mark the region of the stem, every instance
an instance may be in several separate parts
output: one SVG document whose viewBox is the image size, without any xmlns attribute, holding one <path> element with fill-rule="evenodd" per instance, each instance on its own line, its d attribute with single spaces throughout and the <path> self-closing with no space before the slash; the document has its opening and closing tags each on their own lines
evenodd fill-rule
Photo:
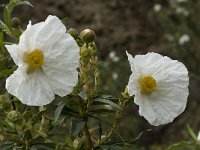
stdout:
<svg viewBox="0 0 200 150">
<path fill-rule="evenodd" d="M 42 117 L 42 118 L 40 126 L 39 131 L 43 131 L 42 130 L 45 120 L 45 118 L 43 114 Z"/>
<path fill-rule="evenodd" d="M 110 139 L 113 134 L 115 129 L 117 126 L 119 122 L 119 120 L 122 116 L 122 112 L 116 112 L 115 116 L 115 120 L 113 125 L 109 132 L 107 133 L 106 137 L 105 137 L 101 140 L 100 140 L 98 145 L 99 145 L 105 142 Z M 123 109 L 125 105 L 129 100 L 130 99 L 125 99 L 127 98 L 119 100 L 118 105 L 121 106 L 122 110 Z"/>
<path fill-rule="evenodd" d="M 25 142 L 25 150 L 29 150 L 29 143 L 27 139 Z"/>
<path fill-rule="evenodd" d="M 93 146 L 94 148 L 93 144 L 90 133 L 89 132 L 88 126 L 86 121 L 85 128 L 85 133 L 88 143 L 88 147 L 89 149 L 87 150 L 93 150 Z"/>
<path fill-rule="evenodd" d="M 105 142 L 110 139 L 113 134 L 113 133 L 119 122 L 117 118 L 116 118 L 114 123 L 112 127 L 108 133 L 107 133 L 106 137 L 105 137 L 101 140 L 99 141 L 98 145 L 99 145 Z"/>
</svg>

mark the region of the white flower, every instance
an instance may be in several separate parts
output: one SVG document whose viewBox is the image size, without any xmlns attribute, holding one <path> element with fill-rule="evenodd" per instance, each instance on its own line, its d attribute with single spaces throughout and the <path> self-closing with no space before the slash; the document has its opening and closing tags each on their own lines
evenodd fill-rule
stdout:
<svg viewBox="0 0 200 150">
<path fill-rule="evenodd" d="M 32 26 L 30 21 L 26 29 L 20 37 L 19 44 L 17 45 L 5 45 L 18 68 L 11 76 L 7 78 L 6 83 L 6 88 L 10 94 L 15 96 L 23 103 L 29 105 L 38 106 L 45 105 L 51 102 L 55 98 L 55 94 L 60 96 L 64 96 L 72 92 L 73 88 L 76 84 L 78 80 L 78 73 L 76 69 L 79 65 L 79 48 L 74 39 L 66 32 L 66 28 L 61 21 L 55 16 L 48 16 L 48 18 L 43 22 L 38 23 Z"/>
<path fill-rule="evenodd" d="M 162 7 L 160 4 L 155 4 L 153 8 L 154 11 L 157 12 L 161 11 Z"/>
<path fill-rule="evenodd" d="M 127 52 L 129 62 L 131 67 L 132 73 L 129 79 L 128 88 L 128 92 L 131 96 L 135 94 L 134 101 L 139 107 L 139 114 L 147 119 L 149 123 L 156 126 L 166 124 L 173 121 L 179 114 L 183 112 L 186 106 L 188 94 L 189 94 L 188 90 L 188 86 L 189 82 L 188 72 L 185 66 L 180 62 L 173 60 L 168 57 L 152 52 L 145 55 L 138 55 L 134 58 L 129 54 Z"/>
<path fill-rule="evenodd" d="M 119 57 L 115 55 L 117 54 L 113 51 L 109 53 L 109 58 L 114 62 L 118 62 L 119 61 Z"/>
<path fill-rule="evenodd" d="M 190 41 L 190 36 L 186 34 L 183 34 L 179 39 L 179 43 L 180 45 L 184 45 L 186 43 Z"/>
</svg>

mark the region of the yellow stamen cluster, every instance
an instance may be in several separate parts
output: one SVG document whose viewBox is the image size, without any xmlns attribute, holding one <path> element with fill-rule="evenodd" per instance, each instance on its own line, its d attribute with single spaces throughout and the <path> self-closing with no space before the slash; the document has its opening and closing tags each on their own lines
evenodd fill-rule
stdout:
<svg viewBox="0 0 200 150">
<path fill-rule="evenodd" d="M 33 69 L 40 68 L 44 63 L 44 56 L 42 51 L 38 49 L 36 49 L 32 51 L 24 54 L 25 58 L 25 62 L 29 65 L 29 67 Z"/>
<path fill-rule="evenodd" d="M 145 76 L 143 77 L 142 77 L 139 79 L 140 89 L 141 94 L 147 94 L 145 95 L 150 94 L 156 89 L 157 85 L 156 80 L 151 76 Z"/>
</svg>

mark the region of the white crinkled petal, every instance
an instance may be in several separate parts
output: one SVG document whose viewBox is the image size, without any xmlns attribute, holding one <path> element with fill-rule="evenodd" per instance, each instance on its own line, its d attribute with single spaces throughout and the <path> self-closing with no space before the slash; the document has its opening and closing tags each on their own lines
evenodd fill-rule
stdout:
<svg viewBox="0 0 200 150">
<path fill-rule="evenodd" d="M 60 37 L 59 34 L 64 34 L 66 32 L 66 28 L 65 26 L 58 17 L 49 15 L 45 21 L 42 28 L 41 29 L 35 37 L 33 41 L 35 46 L 43 51 L 44 51 L 49 48 L 53 46 L 57 41 L 57 36 Z"/>
<path fill-rule="evenodd" d="M 135 101 L 137 101 L 139 106 L 139 114 L 147 119 L 149 123 L 156 126 L 166 124 L 172 122 L 178 115 L 184 111 L 186 106 L 188 94 L 188 91 L 184 89 L 179 89 L 170 87 L 167 89 L 161 89 L 161 91 L 157 91 L 150 96 L 145 96 L 138 93 L 139 94 L 135 96 Z"/>
<path fill-rule="evenodd" d="M 186 68 L 183 64 L 179 62 L 155 53 L 149 53 L 145 55 L 138 55 L 134 58 L 132 62 L 129 62 L 133 65 L 134 69 L 130 77 L 128 87 L 129 87 L 129 91 L 131 95 L 135 94 L 135 102 L 139 107 L 139 114 L 147 119 L 149 123 L 156 126 L 166 124 L 173 121 L 178 115 L 184 111 L 187 103 L 187 98 L 189 94 L 188 89 L 189 80 L 188 76 L 188 72 Z M 144 95 L 140 93 L 140 89 L 138 84 L 138 75 L 141 76 L 150 75 L 157 81 L 157 86 L 155 91 L 149 95 Z"/>
<path fill-rule="evenodd" d="M 39 106 L 45 105 L 50 103 L 55 97 L 53 91 L 49 85 L 49 84 L 45 75 L 40 71 L 35 72 L 29 75 L 26 74 L 26 67 L 22 66 L 24 67 L 19 67 L 11 76 L 6 79 L 6 88 L 10 94 L 14 95 L 15 96 L 23 103 L 28 105 Z"/>
<path fill-rule="evenodd" d="M 133 66 L 135 66 L 134 61 L 134 57 L 133 59 L 132 55 L 130 55 L 126 50 L 127 57 L 128 55 L 128 60 L 130 64 L 131 70 L 133 73 L 135 71 L 135 67 Z"/>
<path fill-rule="evenodd" d="M 31 51 L 39 47 L 35 46 L 35 40 L 37 37 L 37 36 L 40 32 L 40 31 L 44 26 L 44 22 L 41 22 L 33 25 L 32 26 L 29 22 L 29 25 L 28 25 L 26 30 L 24 31 L 20 37 L 19 44 L 20 49 L 23 55 L 23 52 L 27 51 Z"/>
<path fill-rule="evenodd" d="M 78 75 L 77 68 L 79 65 L 79 59 L 80 57 L 79 52 L 79 48 L 77 44 L 73 38 L 67 33 L 63 34 L 61 33 L 56 36 L 57 37 L 52 37 L 48 40 L 52 41 L 52 43 L 55 43 L 50 47 L 46 47 L 46 49 L 44 49 L 45 63 L 42 68 L 44 72 L 47 76 L 49 80 L 49 82 L 54 89 L 54 92 L 60 96 L 64 96 L 72 92 L 73 88 L 76 84 L 78 80 Z"/>
<path fill-rule="evenodd" d="M 44 22 L 36 23 L 38 24 L 31 25 L 31 22 L 29 22 L 29 25 L 28 25 L 26 30 L 24 31 L 20 37 L 19 45 L 20 45 L 22 51 L 28 51 L 32 50 L 37 49 L 43 50 L 43 46 L 46 45 L 51 46 L 51 41 L 49 41 L 49 37 L 50 39 L 53 35 L 55 39 L 56 38 L 56 34 L 59 33 L 64 33 L 66 32 L 66 28 L 59 18 L 55 16 L 51 16 L 51 14 Z"/>
<path fill-rule="evenodd" d="M 133 72 L 130 76 L 128 84 L 128 92 L 130 96 L 132 96 L 136 94 L 138 90 L 139 86 L 138 85 L 138 78 L 136 76 L 136 72 Z"/>
<path fill-rule="evenodd" d="M 15 64 L 18 65 L 20 65 L 18 64 L 22 62 L 23 61 L 19 58 L 21 57 L 19 55 L 21 54 L 19 54 L 20 50 L 18 46 L 19 45 L 12 44 L 14 45 L 5 45 L 5 46 L 10 54 L 12 58 L 13 59 Z"/>
</svg>

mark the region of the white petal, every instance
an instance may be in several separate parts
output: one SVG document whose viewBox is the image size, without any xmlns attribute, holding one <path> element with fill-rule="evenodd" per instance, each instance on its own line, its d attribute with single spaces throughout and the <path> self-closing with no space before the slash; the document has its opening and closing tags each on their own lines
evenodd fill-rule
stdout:
<svg viewBox="0 0 200 150">
<path fill-rule="evenodd" d="M 45 105 L 49 103 L 53 100 L 54 100 L 55 96 L 52 89 L 51 89 L 45 76 L 41 71 L 34 72 L 29 75 L 26 74 L 26 68 L 19 67 L 11 76 L 6 79 L 6 88 L 10 94 L 14 95 L 15 96 L 23 103 L 28 105 L 39 106 Z"/>
<path fill-rule="evenodd" d="M 166 124 L 172 122 L 178 115 L 184 111 L 186 106 L 188 94 L 188 90 L 182 89 L 172 88 L 168 87 L 170 88 L 163 90 L 165 91 L 157 91 L 151 95 L 150 96 L 140 95 L 138 96 L 137 94 L 135 97 L 135 101 L 137 101 L 139 106 L 139 114 L 147 119 L 149 123 L 155 126 Z"/>
<path fill-rule="evenodd" d="M 18 46 L 19 45 L 12 44 L 14 45 L 5 45 L 5 46 L 10 54 L 12 58 L 13 59 L 15 64 L 18 65 L 19 65 L 20 62 L 21 64 L 21 59 L 19 55 L 21 54 L 19 54 L 20 50 Z"/>
<path fill-rule="evenodd" d="M 27 28 L 20 37 L 20 39 L 19 43 L 22 48 L 20 49 L 23 51 L 28 51 L 36 49 L 41 49 L 42 51 L 43 44 L 51 46 L 51 42 L 48 40 L 53 36 L 55 39 L 56 37 L 56 33 L 64 33 L 66 32 L 66 28 L 59 18 L 58 18 L 55 16 L 48 16 L 48 18 L 43 22 L 38 23 L 33 25 L 32 26 L 30 22 Z"/>
<path fill-rule="evenodd" d="M 43 66 L 43 70 L 47 76 L 52 87 L 54 87 L 54 92 L 60 96 L 64 96 L 72 92 L 73 88 L 76 84 L 78 80 L 78 75 L 77 68 L 79 65 L 79 59 L 80 57 L 79 52 L 79 48 L 77 44 L 73 38 L 68 34 L 66 33 L 62 33 L 64 34 L 60 34 L 59 33 L 55 40 L 55 37 L 54 40 L 54 45 L 53 45 L 44 51 L 45 60 L 45 64 Z M 53 41 L 53 36 L 52 39 L 49 39 Z"/>
<path fill-rule="evenodd" d="M 134 57 L 133 59 L 132 55 L 130 55 L 126 50 L 126 53 L 128 57 L 129 63 L 130 63 L 131 71 L 134 72 L 135 71 L 135 67 L 133 66 L 135 66 L 134 61 Z"/>
<path fill-rule="evenodd" d="M 128 86 L 128 92 L 130 96 L 132 96 L 136 94 L 138 90 L 139 86 L 138 88 L 138 78 L 137 78 L 135 73 L 137 73 L 135 72 L 133 73 L 132 73 L 129 79 Z"/>
<path fill-rule="evenodd" d="M 21 36 L 20 35 L 19 45 L 23 54 L 24 51 L 31 51 L 35 49 L 38 49 L 37 45 L 35 48 L 35 39 L 36 39 L 38 34 L 40 31 L 44 26 L 44 22 L 41 22 L 33 25 L 30 25 L 30 22 L 29 25 L 28 24 L 27 29 L 23 32 Z"/>
<path fill-rule="evenodd" d="M 58 38 L 60 38 L 60 34 L 64 34 L 66 32 L 66 28 L 59 18 L 58 18 L 55 16 L 49 16 L 45 21 L 42 28 L 41 29 L 38 33 L 35 39 L 34 38 L 34 43 L 35 47 L 44 51 L 49 48 L 55 45 L 56 42 L 57 44 Z"/>
</svg>

